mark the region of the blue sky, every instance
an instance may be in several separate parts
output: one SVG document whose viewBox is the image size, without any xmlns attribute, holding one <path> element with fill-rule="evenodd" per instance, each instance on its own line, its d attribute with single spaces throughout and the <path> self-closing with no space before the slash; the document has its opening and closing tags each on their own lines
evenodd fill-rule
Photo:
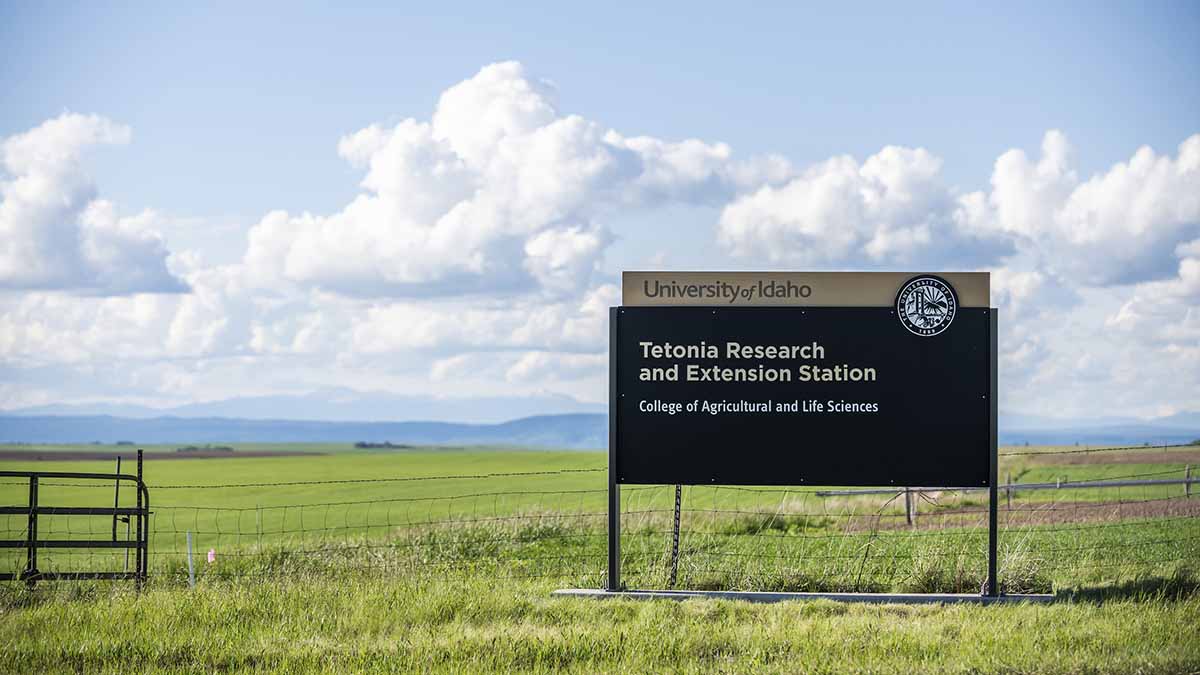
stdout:
<svg viewBox="0 0 1200 675">
<path fill-rule="evenodd" d="M 905 268 L 915 265 L 1001 270 L 1055 311 L 1054 322 L 1093 336 L 1124 324 L 1132 336 L 1095 344 L 1095 363 L 1077 364 L 1078 355 L 1039 328 L 1037 316 L 1011 329 L 1011 409 L 1156 415 L 1200 405 L 1175 391 L 1125 393 L 1123 362 L 1150 348 L 1162 373 L 1183 373 L 1182 392 L 1200 383 L 1196 358 L 1188 349 L 1195 305 L 1185 268 L 1197 221 L 1171 190 L 1196 188 L 1190 173 L 1164 188 L 1152 178 L 1130 187 L 1111 169 L 1148 145 L 1158 157 L 1182 163 L 1180 145 L 1200 130 L 1200 6 L 1194 3 L 1024 3 L 744 7 L 733 5 L 543 7 L 488 4 L 403 7 L 216 3 L 208 6 L 2 3 L 0 7 L 0 138 L 22 135 L 67 112 L 101 117 L 120 128 L 85 126 L 86 143 L 69 146 L 90 189 L 70 193 L 80 204 L 77 220 L 93 198 L 116 205 L 110 222 L 158 233 L 166 257 L 132 279 L 97 272 L 86 280 L 52 272 L 10 273 L 4 288 L 0 407 L 57 400 L 126 399 L 165 403 L 230 395 L 252 366 L 280 374 L 269 383 L 249 377 L 265 394 L 358 384 L 387 390 L 419 384 L 455 395 L 546 390 L 599 400 L 598 342 L 580 337 L 506 342 L 510 368 L 487 376 L 473 360 L 490 361 L 477 344 L 443 352 L 420 346 L 383 347 L 371 338 L 381 317 L 407 321 L 437 312 L 422 303 L 441 296 L 501 332 L 535 305 L 585 303 L 623 267 Z M 287 272 L 278 286 L 263 281 L 247 255 L 250 234 L 272 211 L 333 217 L 370 189 L 359 186 L 369 170 L 339 155 L 339 141 L 373 124 L 389 130 L 409 118 L 427 124 L 444 92 L 496 62 L 520 62 L 514 81 L 550 82 L 557 116 L 575 115 L 624 136 L 729 145 L 734 162 L 774 156 L 790 164 L 783 174 L 733 181 L 701 197 L 677 175 L 667 196 L 640 193 L 617 205 L 601 198 L 570 206 L 572 223 L 530 227 L 523 237 L 554 231 L 542 248 L 589 252 L 583 267 L 523 290 L 514 272 L 463 283 L 463 266 L 405 271 L 405 289 L 322 268 Z M 791 199 L 812 203 L 811 190 L 788 181 L 845 154 L 862 164 L 888 146 L 925 150 L 934 160 L 901 156 L 902 172 L 923 177 L 919 213 L 849 222 L 847 212 L 824 212 L 775 227 L 747 221 L 748 213 L 799 208 L 793 200 L 750 199 L 766 186 L 794 188 Z M 163 354 L 161 363 L 140 356 L 119 374 L 91 361 L 103 354 L 145 354 L 136 341 L 112 335 L 88 347 L 79 326 L 128 313 L 170 332 L 207 302 L 210 322 L 248 312 L 246 319 L 204 345 Z M 938 243 L 867 250 L 872 231 L 948 222 L 972 192 L 993 210 L 937 237 Z M 352 336 L 331 336 L 303 356 L 265 345 L 263 334 L 295 336 L 304 316 L 342 314 L 355 326 Z M 1052 129 L 1062 133 L 1064 165 L 1049 193 L 1015 159 L 999 174 L 996 161 L 1016 149 L 1036 165 Z M 1075 187 L 1106 175 L 1112 180 L 1075 198 L 1082 220 L 1064 221 L 1057 236 L 1016 212 L 1042 207 L 1046 219 L 1063 212 Z M 809 255 L 813 230 L 861 229 L 862 245 Z M 1095 222 L 1143 222 L 1137 233 L 1111 233 L 1083 246 L 1073 226 Z M 1160 205 L 1138 216 L 1111 212 L 1125 190 Z M 380 363 L 362 356 L 367 343 L 378 346 L 377 358 L 404 365 L 390 377 L 363 377 Z M 1136 321 L 1183 326 L 1152 344 L 1143 344 Z M 52 306 L 78 324 L 33 326 L 32 313 Z M 1112 393 L 1094 410 L 1079 379 L 1098 378 Z M 297 303 L 265 323 L 257 318 L 268 296 Z M 1115 272 L 1103 278 L 1080 270 L 1109 252 Z M 489 236 L 482 252 L 504 258 L 518 245 Z M 1147 296 L 1175 302 L 1161 314 L 1135 313 Z M 173 286 L 192 287 L 192 300 L 144 294 Z M 994 186 L 1001 174 L 1028 188 L 1017 197 Z M 139 239 L 128 260 L 153 259 L 153 245 Z M 1048 381 L 1062 384 L 1061 399 L 1042 393 Z M 480 298 L 480 283 L 504 290 Z M 48 339 L 58 357 L 32 346 Z M 391 255 L 433 255 L 401 248 Z M 1064 262 L 1075 251 L 1091 259 Z"/>
<path fill-rule="evenodd" d="M 101 113 L 134 128 L 137 142 L 118 153 L 103 153 L 94 164 L 113 200 L 200 216 L 255 218 L 280 204 L 316 211 L 331 211 L 354 195 L 358 176 L 332 151 L 338 137 L 373 122 L 427 116 L 442 90 L 491 62 L 513 59 L 562 88 L 561 107 L 618 129 L 665 138 L 692 137 L 725 141 L 744 154 L 778 152 L 800 164 L 847 152 L 861 158 L 890 143 L 936 149 L 951 182 L 969 186 L 987 182 L 991 160 L 1012 146 L 1035 150 L 1046 128 L 1061 128 L 1072 137 L 1083 174 L 1105 168 L 1145 144 L 1165 152 L 1195 131 L 1200 114 L 1200 5 L 1181 3 L 1010 3 L 989 7 L 968 3 L 880 4 L 746 9 L 725 3 L 645 7 L 643 3 L 587 8 L 439 3 L 440 14 L 409 7 L 330 8 L 292 3 L 217 3 L 205 8 L 158 2 L 106 8 L 102 3 L 66 3 L 49 10 L 34 3 L 6 3 L 0 33 L 0 89 L 6 92 L 0 128 L 9 133 L 25 130 L 65 110 Z"/>
</svg>

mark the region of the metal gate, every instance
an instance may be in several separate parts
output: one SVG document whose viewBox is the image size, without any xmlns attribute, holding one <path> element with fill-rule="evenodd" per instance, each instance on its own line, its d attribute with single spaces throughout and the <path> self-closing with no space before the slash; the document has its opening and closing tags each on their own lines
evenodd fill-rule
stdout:
<svg viewBox="0 0 1200 675">
<path fill-rule="evenodd" d="M 143 451 L 137 450 L 137 475 L 124 474 L 114 473 L 56 472 L 52 471 L 0 471 L 0 478 L 28 479 L 28 500 L 26 506 L 0 506 L 0 515 L 28 515 L 27 528 L 23 539 L 0 540 L 0 549 L 26 549 L 26 564 L 21 572 L 0 572 L 0 581 L 21 580 L 32 586 L 39 580 L 132 579 L 140 589 L 147 578 L 149 497 L 148 490 L 142 478 Z M 39 569 L 38 554 L 42 549 L 123 549 L 135 551 L 134 570 L 77 570 L 44 572 Z M 112 481 L 115 491 L 113 506 L 47 506 L 39 502 L 39 486 L 44 479 L 62 479 L 74 481 Z M 39 519 L 57 516 L 112 516 L 112 539 L 39 539 Z M 136 494 L 136 505 L 132 507 L 119 507 L 119 492 L 122 482 L 132 483 Z M 132 525 L 124 539 L 118 537 L 118 520 Z"/>
</svg>

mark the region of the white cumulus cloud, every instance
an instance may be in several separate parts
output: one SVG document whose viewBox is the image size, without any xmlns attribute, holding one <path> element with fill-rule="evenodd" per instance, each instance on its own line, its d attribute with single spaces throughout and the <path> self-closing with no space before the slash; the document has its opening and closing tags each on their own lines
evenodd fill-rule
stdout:
<svg viewBox="0 0 1200 675">
<path fill-rule="evenodd" d="M 245 263 L 258 276 L 325 288 L 350 296 L 391 297 L 538 292 L 552 296 L 568 296 L 587 289 L 612 238 L 602 223 L 622 209 L 669 203 L 719 203 L 741 188 L 787 177 L 791 167 L 775 156 L 736 162 L 728 145 L 691 140 L 671 142 L 645 137 L 626 137 L 585 118 L 558 112 L 554 87 L 530 77 L 518 62 L 492 64 L 443 93 L 429 122 L 407 119 L 392 127 L 373 125 L 343 138 L 338 151 L 349 163 L 366 169 L 362 193 L 340 211 L 329 215 L 271 213 L 251 230 Z"/>
<path fill-rule="evenodd" d="M 1005 238 L 964 226 L 959 199 L 940 179 L 941 160 L 924 149 L 889 146 L 860 164 L 850 156 L 838 156 L 811 167 L 780 187 L 767 186 L 734 201 L 723 210 L 718 226 L 718 242 L 735 257 L 801 265 L 826 267 L 836 265 L 875 266 L 893 265 L 936 266 L 952 259 L 958 267 L 976 267 L 996 261 L 1012 250 Z"/>
<path fill-rule="evenodd" d="M 0 147 L 0 162 L 4 175 L 0 177 L 0 288 L 68 290 L 97 295 L 117 295 L 140 292 L 182 292 L 187 287 L 167 270 L 167 248 L 152 227 L 155 215 L 149 211 L 133 217 L 120 217 L 114 204 L 98 198 L 97 189 L 81 165 L 84 150 L 98 144 L 128 144 L 131 131 L 102 117 L 65 113 L 26 132 L 4 139 Z"/>
<path fill-rule="evenodd" d="M 725 143 L 632 136 L 560 110 L 555 89 L 514 63 L 498 63 L 445 90 L 428 118 L 371 125 L 342 137 L 337 153 L 361 173 L 360 194 L 332 213 L 307 213 L 282 203 L 248 227 L 241 260 L 223 248 L 216 266 L 201 237 L 193 250 L 169 252 L 154 230 L 167 221 L 152 210 L 126 216 L 100 195 L 82 165 L 89 147 L 129 142 L 130 130 L 100 117 L 65 114 L 0 144 L 0 402 L 132 396 L 152 401 L 310 390 L 332 386 L 459 395 L 526 394 L 552 389 L 588 400 L 603 400 L 609 307 L 621 302 L 606 252 L 659 265 L 669 256 L 672 266 L 991 270 L 994 304 L 1001 308 L 1002 407 L 1045 415 L 1148 414 L 1200 406 L 1200 134 L 1168 153 L 1142 148 L 1090 177 L 1076 167 L 1065 133 L 1048 131 L 1037 154 L 1011 149 L 992 162 L 991 182 L 968 191 L 946 184 L 940 158 L 930 150 L 889 145 L 863 160 L 835 156 L 799 171 L 779 156 L 739 159 Z M 716 253 L 697 264 L 686 247 L 671 248 L 672 237 L 697 237 L 714 225 Z M 694 227 L 663 217 L 667 233 L 642 233 L 647 208 L 706 217 Z M 614 230 L 629 240 L 614 248 Z"/>
<path fill-rule="evenodd" d="M 1081 182 L 1071 164 L 1071 147 L 1065 135 L 1053 129 L 1044 135 L 1040 158 L 1035 162 L 1020 150 L 1009 150 L 995 161 L 990 194 L 975 193 L 966 199 L 973 206 L 968 219 L 974 228 L 1008 233 L 1016 237 L 1021 246 L 1038 254 L 1046 267 L 1088 285 L 1125 284 L 1170 276 L 1176 243 L 1200 235 L 1200 134 L 1189 137 L 1179 146 L 1176 158 L 1157 154 L 1148 147 L 1139 148 L 1128 161 L 1115 164 L 1108 171 Z"/>
<path fill-rule="evenodd" d="M 1200 239 L 1178 245 L 1175 249 L 1178 258 L 1177 275 L 1172 278 L 1135 285 L 1133 294 L 1107 322 L 1109 326 L 1128 332 L 1171 352 L 1190 352 L 1200 365 Z"/>
</svg>

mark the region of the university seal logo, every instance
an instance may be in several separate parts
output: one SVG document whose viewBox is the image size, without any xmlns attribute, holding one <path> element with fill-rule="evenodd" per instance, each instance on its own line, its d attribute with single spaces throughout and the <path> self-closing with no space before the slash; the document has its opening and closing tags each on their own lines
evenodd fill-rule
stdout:
<svg viewBox="0 0 1200 675">
<path fill-rule="evenodd" d="M 919 276 L 911 279 L 901 288 L 896 299 L 896 312 L 903 326 L 914 334 L 922 336 L 933 336 L 939 334 L 949 327 L 955 316 L 958 303 L 956 294 L 952 286 L 937 276 Z"/>
</svg>

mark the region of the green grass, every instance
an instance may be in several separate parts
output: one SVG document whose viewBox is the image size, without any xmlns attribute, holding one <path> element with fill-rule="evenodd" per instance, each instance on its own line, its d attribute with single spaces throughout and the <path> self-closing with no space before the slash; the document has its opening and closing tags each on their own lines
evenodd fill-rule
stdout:
<svg viewBox="0 0 1200 675">
<path fill-rule="evenodd" d="M 489 491 L 501 490 L 513 494 L 502 508 L 518 510 L 544 504 L 544 496 L 522 501 L 517 492 L 600 490 L 599 494 L 582 498 L 584 507 L 593 508 L 604 504 L 606 455 L 598 452 L 533 452 L 466 449 L 461 450 L 383 451 L 351 452 L 343 448 L 341 452 L 324 456 L 161 460 L 148 456 L 145 472 L 155 506 L 174 508 L 193 506 L 239 508 L 474 494 L 483 485 Z M 1016 482 L 1052 482 L 1060 477 L 1070 481 L 1101 479 L 1133 474 L 1177 472 L 1182 478 L 1184 463 L 1130 464 L 1040 465 L 1037 458 L 1021 457 L 1002 462 L 1000 476 L 1012 473 Z M 170 489 L 166 486 L 367 479 L 448 475 L 537 472 L 562 470 L 594 469 L 596 471 L 555 476 L 515 476 L 483 483 L 474 479 L 400 483 L 356 483 L 284 486 L 265 489 Z M 729 508 L 774 506 L 779 494 L 762 497 L 751 492 L 698 488 L 690 502 L 708 505 L 714 501 Z M 112 472 L 113 462 L 0 461 L 0 469 Z M 45 481 L 41 489 L 41 501 L 65 506 L 95 503 L 97 490 L 56 487 L 53 481 Z M 1026 492 L 1020 495 L 1024 501 L 1093 501 L 1111 499 L 1114 491 L 1078 490 Z M 1151 499 L 1182 494 L 1180 486 L 1122 488 L 1119 494 L 1125 499 Z M 21 481 L 0 482 L 0 502 L 19 505 L 26 501 L 27 486 Z M 449 506 L 451 516 L 477 510 L 481 506 L 465 499 Z M 658 490 L 646 507 L 656 508 L 671 500 L 672 496 Z M 272 447 L 281 451 L 303 449 L 302 443 Z M 961 498 L 982 504 L 980 493 Z M 27 450 L 40 453 L 41 446 Z M 864 504 L 882 502 L 865 499 Z M 127 462 L 123 470 L 133 471 Z"/>
<path fill-rule="evenodd" d="M 1134 517 L 1113 512 L 1114 491 L 1072 490 L 1019 493 L 1016 515 L 1069 505 L 1065 521 L 1015 521 L 1000 532 L 1000 578 L 1006 592 L 1054 592 L 1061 600 L 1053 606 L 956 607 L 854 606 L 825 602 L 760 606 L 728 601 L 646 602 L 551 599 L 548 592 L 562 586 L 601 587 L 605 577 L 605 473 L 602 453 L 427 449 L 419 451 L 340 452 L 324 456 L 174 460 L 145 463 L 152 498 L 151 581 L 140 598 L 122 583 L 0 584 L 0 672 L 476 671 L 680 672 L 1193 672 L 1200 668 L 1200 592 L 1194 571 L 1200 559 L 1200 519 L 1192 515 Z M 678 587 L 745 590 L 977 592 L 985 573 L 984 495 L 941 493 L 922 503 L 917 529 L 904 526 L 903 501 L 880 496 L 820 498 L 810 491 L 697 486 L 684 488 Z M 623 489 L 623 570 L 629 587 L 660 588 L 668 584 L 673 486 L 628 486 Z M 1021 481 L 1084 480 L 1179 468 L 1184 464 L 1050 464 L 1040 457 L 1006 459 Z M 109 537 L 111 518 L 44 517 L 40 533 L 44 538 Z M 41 502 L 65 506 L 111 504 L 112 489 L 42 485 Z M 251 488 L 195 489 L 168 486 L 345 480 L 515 473 L 491 478 L 293 485 Z M 56 550 L 43 556 L 42 569 L 122 568 L 123 554 L 70 555 Z M 0 462 L 2 469 L 112 471 L 111 462 Z M 1179 497 L 1181 487 L 1121 489 L 1121 502 Z M 188 590 L 184 532 L 194 533 L 198 585 Z M 24 504 L 26 485 L 0 485 L 0 503 Z M 24 551 L 11 548 L 0 559 L 6 569 L 21 569 Z M 22 533 L 24 516 L 4 516 L 8 539 Z M 217 563 L 204 562 L 209 548 L 217 550 Z"/>
<path fill-rule="evenodd" d="M 742 602 L 703 600 L 649 602 L 550 598 L 550 582 L 496 582 L 481 574 L 422 579 L 366 577 L 318 578 L 271 583 L 208 583 L 193 591 L 151 587 L 140 598 L 127 591 L 81 590 L 52 593 L 11 591 L 3 598 L 4 615 L 0 623 L 0 670 L 7 672 L 480 672 L 798 672 L 817 673 L 978 672 L 1063 673 L 1193 672 L 1200 664 L 1200 604 L 1188 579 L 1140 594 L 1078 599 L 1047 606 L 868 606 L 821 602 L 754 605 Z"/>
<path fill-rule="evenodd" d="M 435 450 L 352 453 L 322 456 L 146 461 L 146 476 L 152 495 L 151 570 L 181 569 L 187 531 L 200 555 L 213 548 L 224 561 L 249 560 L 249 568 L 265 570 L 260 552 L 349 549 L 354 558 L 342 564 L 402 564 L 391 551 L 399 541 L 436 535 L 443 529 L 485 539 L 511 536 L 510 525 L 566 530 L 517 555 L 566 558 L 575 582 L 598 584 L 604 549 L 605 459 L 601 453 Z M 788 491 L 689 486 L 684 489 L 681 580 L 692 585 L 788 590 L 898 590 L 978 587 L 986 535 L 982 494 L 934 495 L 938 505 L 921 503 L 920 531 L 904 529 L 903 501 L 880 496 L 820 498 L 809 489 Z M 1019 493 L 1013 523 L 1001 530 L 1001 551 L 1009 551 L 1014 571 L 1035 564 L 1040 573 L 1021 588 L 1047 590 L 1053 586 L 1143 572 L 1154 559 L 1170 564 L 1197 552 L 1200 522 L 1194 518 L 1089 523 L 1082 530 L 1067 524 L 1021 524 L 1033 510 L 1056 506 L 1053 500 L 1085 501 L 1071 516 L 1090 514 L 1086 503 L 1111 499 L 1114 491 L 1074 490 Z M 627 486 L 623 491 L 627 577 L 644 585 L 662 585 L 666 577 L 662 562 L 669 535 L 673 489 L 668 486 Z M 111 534 L 111 518 L 60 515 L 41 519 L 40 538 L 104 538 Z M 41 503 L 66 506 L 109 504 L 112 487 L 73 487 L 48 479 L 41 487 Z M 124 554 L 50 552 L 42 556 L 42 569 L 124 568 Z M 1035 466 L 1025 472 L 1042 481 L 1051 471 L 1081 480 L 1143 472 L 1146 465 Z M 170 486 L 297 482 L 509 473 L 497 478 L 304 484 L 268 487 L 202 489 Z M 39 462 L 20 465 L 44 470 L 111 471 L 105 462 Z M 1124 501 L 1179 495 L 1180 487 L 1121 490 Z M 25 484 L 0 485 L 0 502 L 24 504 Z M 26 517 L 12 514 L 1 519 L 8 537 L 21 537 Z M 23 550 L 0 551 L 3 566 L 16 572 L 25 563 Z M 454 564 L 472 558 L 469 549 L 446 561 Z M 124 490 L 121 503 L 133 504 L 132 490 Z"/>
</svg>

